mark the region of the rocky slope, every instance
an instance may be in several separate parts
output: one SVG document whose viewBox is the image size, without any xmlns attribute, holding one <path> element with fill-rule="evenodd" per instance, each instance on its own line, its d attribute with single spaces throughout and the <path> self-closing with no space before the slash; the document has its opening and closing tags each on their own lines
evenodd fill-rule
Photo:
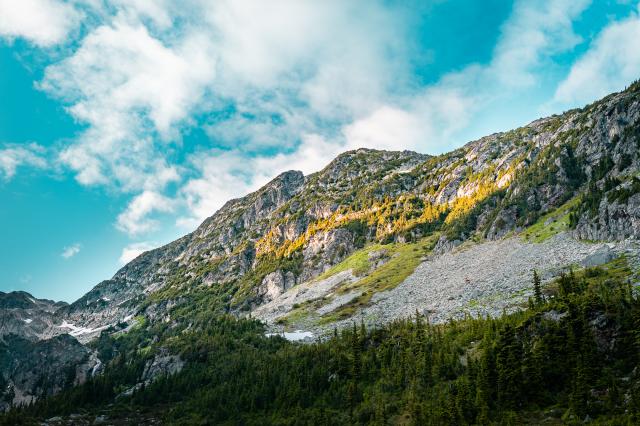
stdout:
<svg viewBox="0 0 640 426">
<path fill-rule="evenodd" d="M 67 305 L 66 303 L 34 298 L 33 296 L 25 292 L 18 291 L 7 293 L 0 292 L 0 339 L 10 334 L 15 334 L 30 340 L 38 340 L 49 337 L 54 333 L 54 313 Z"/>
<path fill-rule="evenodd" d="M 481 138 L 452 152 L 434 157 L 407 151 L 391 152 L 362 149 L 342 154 L 320 171 L 308 176 L 294 170 L 282 174 L 256 192 L 229 202 L 191 233 L 163 247 L 142 254 L 76 302 L 64 306 L 32 299 L 27 295 L 4 295 L 2 334 L 7 342 L 11 332 L 31 341 L 68 333 L 87 344 L 102 333 L 125 333 L 144 324 L 192 324 L 195 317 L 227 313 L 259 316 L 276 329 L 303 327 L 319 332 L 363 318 L 376 323 L 423 310 L 439 321 L 460 313 L 497 314 L 504 308 L 519 307 L 529 294 L 531 268 L 539 268 L 547 278 L 571 264 L 586 265 L 625 255 L 634 262 L 640 230 L 640 83 L 622 91 L 586 107 L 532 122 L 522 128 Z M 171 368 L 181 363 L 172 359 Z"/>
<path fill-rule="evenodd" d="M 66 387 L 83 383 L 90 377 L 99 373 L 102 365 L 95 352 L 87 348 L 70 335 L 66 334 L 34 342 L 13 334 L 4 336 L 0 346 L 0 411 L 5 409 L 12 405 L 27 404 L 39 398 L 56 393 Z"/>
<path fill-rule="evenodd" d="M 446 155 L 431 157 L 410 152 L 384 152 L 360 149 L 341 155 L 321 171 L 306 177 L 295 171 L 282 174 L 260 190 L 241 199 L 232 200 L 190 234 L 162 248 L 145 253 L 63 312 L 77 326 L 94 330 L 138 315 L 161 316 L 167 306 L 183 303 L 191 290 L 211 288 L 218 292 L 224 309 L 239 313 L 251 311 L 293 287 L 310 281 L 369 242 L 407 242 L 440 232 L 436 252 L 444 251 L 469 238 L 495 240 L 533 225 L 541 216 L 574 200 L 574 206 L 567 210 L 571 223 L 567 230 L 580 239 L 616 241 L 640 237 L 640 210 L 638 145 L 640 140 L 640 86 L 636 84 L 626 91 L 614 94 L 583 109 L 535 121 L 519 129 L 482 138 Z M 146 295 L 155 292 L 156 296 L 150 304 Z"/>
</svg>

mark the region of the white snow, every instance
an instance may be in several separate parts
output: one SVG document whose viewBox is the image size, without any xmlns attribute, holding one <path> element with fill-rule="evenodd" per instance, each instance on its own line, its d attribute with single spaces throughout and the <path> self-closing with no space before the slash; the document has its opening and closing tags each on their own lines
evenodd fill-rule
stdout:
<svg viewBox="0 0 640 426">
<path fill-rule="evenodd" d="M 313 339 L 313 333 L 308 331 L 296 330 L 294 332 L 272 333 L 267 333 L 266 336 L 268 337 L 278 335 L 282 336 L 286 339 L 290 341 L 302 341 L 308 339 Z"/>
<path fill-rule="evenodd" d="M 33 320 L 29 318 L 25 319 L 22 320 L 27 324 L 30 324 Z"/>
<path fill-rule="evenodd" d="M 129 301 L 130 299 L 131 301 L 131 298 L 127 298 L 129 299 L 126 299 L 116 304 L 118 305 L 115 306 L 120 306 L 125 303 Z"/>
<path fill-rule="evenodd" d="M 86 327 L 78 327 L 73 324 L 63 320 L 62 324 L 57 327 L 62 328 L 66 328 L 72 330 L 68 333 L 72 336 L 77 336 L 101 331 L 109 327 L 109 325 L 99 327 L 94 329 Z"/>
</svg>

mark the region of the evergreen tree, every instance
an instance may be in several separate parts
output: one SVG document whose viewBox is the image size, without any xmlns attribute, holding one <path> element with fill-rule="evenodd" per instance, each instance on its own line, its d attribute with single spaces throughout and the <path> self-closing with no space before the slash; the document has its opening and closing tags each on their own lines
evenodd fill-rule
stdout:
<svg viewBox="0 0 640 426">
<path fill-rule="evenodd" d="M 543 301 L 543 297 L 541 287 L 541 280 L 536 270 L 534 268 L 533 273 L 533 282 L 535 301 L 538 306 L 542 304 L 544 300 Z"/>
</svg>

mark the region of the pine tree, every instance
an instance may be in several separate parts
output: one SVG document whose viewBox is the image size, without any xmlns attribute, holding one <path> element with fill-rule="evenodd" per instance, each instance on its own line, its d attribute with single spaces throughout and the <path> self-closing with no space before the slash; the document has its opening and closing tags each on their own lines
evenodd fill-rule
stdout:
<svg viewBox="0 0 640 426">
<path fill-rule="evenodd" d="M 538 306 L 542 304 L 544 301 L 541 289 L 541 280 L 536 270 L 534 268 L 533 273 L 533 283 L 534 289 L 535 301 Z"/>
</svg>

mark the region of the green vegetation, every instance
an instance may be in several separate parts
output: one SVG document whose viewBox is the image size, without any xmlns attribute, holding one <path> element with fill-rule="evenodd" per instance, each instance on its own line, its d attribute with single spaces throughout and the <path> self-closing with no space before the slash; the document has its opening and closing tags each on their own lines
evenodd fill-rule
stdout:
<svg viewBox="0 0 640 426">
<path fill-rule="evenodd" d="M 388 260 L 383 264 L 364 277 L 339 289 L 341 295 L 356 290 L 363 290 L 362 294 L 347 304 L 322 317 L 321 323 L 330 323 L 340 319 L 351 317 L 359 307 L 366 306 L 375 293 L 393 289 L 408 277 L 420 263 L 423 257 L 431 251 L 440 236 L 436 234 L 413 243 L 398 243 L 374 246 L 376 250 L 385 250 Z M 361 259 L 363 254 L 358 254 L 355 259 Z"/>
<path fill-rule="evenodd" d="M 278 337 L 266 338 L 261 323 L 228 315 L 251 307 L 257 300 L 256 288 L 266 275 L 277 270 L 301 274 L 304 248 L 318 233 L 348 229 L 356 252 L 337 254 L 346 258 L 317 278 L 323 279 L 349 269 L 360 279 L 338 288 L 337 295 L 358 294 L 352 301 L 317 319 L 315 310 L 331 300 L 322 298 L 299 304 L 281 321 L 285 326 L 311 320 L 327 323 L 351 317 L 378 292 L 392 289 L 412 273 L 442 234 L 450 240 L 483 239 L 491 229 L 494 237 L 517 227 L 526 228 L 521 237 L 539 243 L 598 214 L 603 201 L 625 204 L 640 191 L 640 176 L 632 176 L 638 155 L 629 142 L 640 148 L 640 121 L 619 124 L 624 129 L 605 143 L 607 152 L 596 165 L 589 164 L 585 151 L 576 148 L 590 136 L 594 113 L 610 116 L 638 100 L 636 93 L 608 105 L 612 95 L 581 110 L 574 110 L 545 122 L 543 132 L 553 132 L 549 143 L 534 142 L 534 128 L 525 127 L 493 137 L 479 165 L 468 147 L 428 159 L 407 173 L 390 173 L 408 160 L 400 154 L 360 151 L 344 154 L 322 172 L 307 177 L 308 188 L 248 229 L 234 228 L 244 211 L 238 209 L 223 226 L 234 227 L 230 247 L 199 241 L 206 249 L 188 266 L 168 261 L 167 285 L 144 300 L 142 309 L 156 303 L 163 318 L 136 318 L 137 325 L 116 333 L 106 332 L 91 344 L 106 365 L 104 373 L 82 385 L 0 416 L 0 424 L 38 424 L 42 419 L 74 412 L 103 413 L 124 418 L 134 411 L 168 424 L 296 424 L 452 425 L 579 424 L 590 420 L 595 424 L 640 425 L 640 299 L 636 276 L 623 257 L 601 266 L 568 273 L 544 288 L 536 272 L 532 276 L 534 295 L 524 309 L 496 319 L 471 317 L 435 326 L 419 315 L 370 330 L 359 324 L 312 344 L 295 344 Z M 187 363 L 181 372 L 141 385 L 145 368 L 158 354 L 177 354 Z M 481 307 L 496 300 L 473 299 L 468 307 Z M 553 202 L 556 209 L 540 217 L 541 205 Z M 495 299 L 520 298 L 521 294 L 492 294 Z M 329 205 L 330 214 L 307 214 L 313 207 L 325 212 Z M 568 118 L 575 126 L 560 133 Z M 640 82 L 635 82 L 628 93 L 640 91 Z"/>
<path fill-rule="evenodd" d="M 108 363 L 105 374 L 84 384 L 26 407 L 17 408 L 0 417 L 0 424 L 33 424 L 42 419 L 74 412 L 106 413 L 114 419 L 134 411 L 170 424 L 272 424 L 276 425 L 385 424 L 431 425 L 454 424 L 538 424 L 542 422 L 580 424 L 587 417 L 597 424 L 628 425 L 640 423 L 640 375 L 636 369 L 640 361 L 640 297 L 626 280 L 631 273 L 623 257 L 603 266 L 569 273 L 541 291 L 545 294 L 531 308 L 495 319 L 467 319 L 433 326 L 420 316 L 371 330 L 356 324 L 325 341 L 308 344 L 293 344 L 278 337 L 266 338 L 259 323 L 222 316 L 173 325 L 149 324 L 115 340 L 105 333 L 94 345 Z M 127 396 L 115 397 L 138 382 L 146 361 L 162 346 L 186 360 L 186 367 L 178 374 L 162 377 Z M 153 348 L 139 352 L 140 346 Z"/>
<path fill-rule="evenodd" d="M 369 261 L 369 256 L 371 252 L 383 250 L 388 252 L 388 249 L 393 246 L 393 244 L 383 245 L 378 243 L 374 243 L 367 246 L 354 252 L 341 262 L 335 265 L 316 278 L 316 280 L 322 280 L 347 270 L 352 270 L 352 273 L 356 276 L 363 275 L 371 269 L 371 265 Z"/>
<path fill-rule="evenodd" d="M 563 205 L 539 218 L 536 223 L 527 228 L 522 235 L 525 240 L 531 242 L 539 243 L 543 242 L 554 235 L 569 230 L 571 227 L 570 215 L 575 208 L 580 205 L 581 201 L 580 197 L 575 197 Z"/>
</svg>

